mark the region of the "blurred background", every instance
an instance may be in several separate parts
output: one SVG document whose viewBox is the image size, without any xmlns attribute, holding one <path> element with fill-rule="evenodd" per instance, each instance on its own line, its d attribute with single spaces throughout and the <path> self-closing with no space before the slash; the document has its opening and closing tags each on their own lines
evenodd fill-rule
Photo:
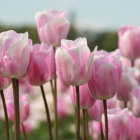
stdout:
<svg viewBox="0 0 140 140">
<path fill-rule="evenodd" d="M 97 44 L 99 47 L 99 49 L 104 49 L 109 51 L 114 50 L 117 46 L 117 31 L 119 27 L 125 24 L 133 24 L 139 27 L 140 21 L 139 15 L 140 11 L 139 4 L 140 6 L 140 1 L 136 0 L 131 1 L 125 0 L 109 0 L 105 1 L 101 0 L 95 1 L 97 0 L 34 0 L 23 0 L 25 1 L 17 0 L 6 0 L 1 2 L 0 7 L 0 32 L 11 29 L 17 30 L 15 31 L 19 32 L 23 32 L 28 31 L 30 37 L 34 43 L 38 43 L 39 41 L 37 33 L 35 20 L 34 17 L 36 12 L 45 10 L 46 9 L 55 9 L 59 11 L 67 10 L 68 14 L 68 18 L 71 23 L 71 28 L 67 39 L 74 39 L 80 36 L 87 38 L 89 47 L 93 50 L 93 49 Z"/>
<path fill-rule="evenodd" d="M 139 15 L 140 11 L 140 1 L 136 0 L 97 0 L 55 0 L 5 0 L 1 0 L 0 7 L 0 32 L 12 29 L 18 32 L 24 32 L 29 31 L 29 36 L 33 41 L 33 43 L 40 43 L 38 36 L 36 26 L 35 18 L 35 14 L 40 11 L 44 11 L 46 9 L 55 9 L 59 11 L 67 10 L 68 16 L 69 21 L 70 19 L 71 26 L 68 38 L 73 40 L 79 37 L 86 37 L 88 41 L 88 45 L 92 51 L 96 44 L 100 49 L 104 49 L 108 51 L 112 51 L 118 47 L 118 31 L 119 27 L 125 24 L 133 24 L 140 27 L 140 19 Z M 74 132 L 69 130 L 70 126 L 73 131 L 74 123 L 74 116 L 69 116 L 59 122 L 60 126 L 60 133 L 59 131 L 60 137 L 59 135 L 60 140 L 66 139 L 69 140 L 74 138 Z M 30 133 L 28 137 L 29 140 L 45 140 L 48 134 L 46 131 L 46 123 L 41 123 L 39 127 Z M 4 122 L 0 120 L 0 139 L 5 140 L 5 127 Z M 10 129 L 10 135 L 13 135 L 13 131 Z M 37 111 L 35 115 L 39 114 Z M 70 125 L 73 124 L 73 126 Z M 12 122 L 11 125 L 12 127 Z"/>
</svg>

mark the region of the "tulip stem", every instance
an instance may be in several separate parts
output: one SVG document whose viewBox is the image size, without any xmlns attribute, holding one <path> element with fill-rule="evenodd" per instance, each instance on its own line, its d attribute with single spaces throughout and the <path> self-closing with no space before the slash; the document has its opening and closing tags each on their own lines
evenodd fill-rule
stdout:
<svg viewBox="0 0 140 140">
<path fill-rule="evenodd" d="M 25 130 L 24 125 L 22 122 L 21 124 L 24 136 L 24 140 L 27 140 L 27 135 Z"/>
<path fill-rule="evenodd" d="M 83 119 L 83 140 L 86 140 L 86 109 L 82 109 Z"/>
<path fill-rule="evenodd" d="M 6 129 L 6 139 L 9 140 L 9 126 L 8 117 L 7 110 L 6 106 L 5 99 L 4 95 L 3 90 L 0 90 L 2 102 L 3 104 L 4 113 L 5 117 Z"/>
<path fill-rule="evenodd" d="M 107 111 L 107 105 L 106 100 L 103 100 L 104 109 L 105 121 L 105 140 L 108 140 L 108 124 Z"/>
<path fill-rule="evenodd" d="M 54 90 L 53 85 L 53 81 L 51 79 L 50 83 L 51 87 L 51 91 L 54 97 Z"/>
<path fill-rule="evenodd" d="M 46 99 L 44 89 L 42 84 L 41 86 L 40 86 L 43 99 L 45 107 L 46 114 L 48 122 L 48 127 L 49 135 L 49 139 L 52 140 L 52 136 L 51 125 L 50 115 L 48 106 L 47 101 Z"/>
<path fill-rule="evenodd" d="M 80 140 L 80 101 L 79 90 L 79 86 L 76 86 L 76 115 L 77 113 L 76 118 L 76 140 Z"/>
<path fill-rule="evenodd" d="M 54 81 L 54 91 L 53 89 L 54 93 L 53 92 L 54 96 L 54 108 L 55 116 L 54 121 L 55 135 L 55 140 L 59 139 L 58 138 L 58 123 L 57 110 L 57 82 L 56 69 L 56 61 L 55 63 L 55 68 Z M 55 51 L 55 46 L 54 48 L 54 53 Z"/>
<path fill-rule="evenodd" d="M 13 91 L 14 103 L 14 119 L 15 117 L 14 125 L 15 127 L 14 126 L 15 130 L 15 140 L 20 140 L 20 120 L 19 105 L 19 83 L 18 79 L 12 78 Z"/>
<path fill-rule="evenodd" d="M 103 128 L 102 127 L 102 122 L 100 122 L 100 128 L 101 136 L 101 140 L 104 140 Z"/>
<path fill-rule="evenodd" d="M 127 101 L 124 101 L 124 108 L 127 108 Z"/>
</svg>

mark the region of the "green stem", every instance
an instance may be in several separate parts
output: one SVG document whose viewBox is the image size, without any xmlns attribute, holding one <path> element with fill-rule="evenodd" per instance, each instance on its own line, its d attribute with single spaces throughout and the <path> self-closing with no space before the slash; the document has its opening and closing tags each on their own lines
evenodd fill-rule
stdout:
<svg viewBox="0 0 140 140">
<path fill-rule="evenodd" d="M 20 120 L 19 105 L 19 83 L 17 79 L 13 78 L 12 80 L 13 90 L 14 104 L 14 114 L 15 122 L 14 120 L 15 132 L 15 140 L 20 140 Z"/>
<path fill-rule="evenodd" d="M 124 108 L 127 108 L 127 101 L 124 101 Z"/>
<path fill-rule="evenodd" d="M 101 140 L 104 140 L 103 128 L 102 127 L 102 122 L 100 122 L 100 126 L 101 136 Z"/>
<path fill-rule="evenodd" d="M 54 97 L 54 92 L 53 81 L 51 79 L 50 83 L 51 87 L 51 91 Z"/>
<path fill-rule="evenodd" d="M 55 116 L 54 121 L 55 135 L 55 140 L 59 139 L 58 138 L 58 123 L 57 110 L 57 82 L 56 69 L 56 61 L 55 63 L 55 68 L 54 81 L 54 91 L 53 89 L 54 93 L 53 92 L 54 96 L 54 108 Z M 55 46 L 54 48 L 54 53 L 55 51 Z"/>
<path fill-rule="evenodd" d="M 56 82 L 57 78 L 56 80 L 56 75 L 55 73 L 54 86 L 54 105 L 55 117 L 55 121 L 54 125 L 55 129 L 55 140 L 57 140 L 58 136 L 58 132 L 57 129 L 58 125 L 57 127 L 58 122 L 57 115 L 57 80 Z"/>
<path fill-rule="evenodd" d="M 106 100 L 103 100 L 104 109 L 105 121 L 105 140 L 108 140 L 108 124 L 107 111 L 107 105 Z"/>
<path fill-rule="evenodd" d="M 79 86 L 76 86 L 76 115 L 77 113 L 76 118 L 76 140 L 80 140 L 80 103 L 79 90 Z"/>
<path fill-rule="evenodd" d="M 5 117 L 6 131 L 6 139 L 9 140 L 9 128 L 8 117 L 7 110 L 6 106 L 5 99 L 4 95 L 3 90 L 0 90 L 2 102 L 3 104 L 4 113 Z"/>
<path fill-rule="evenodd" d="M 48 122 L 48 127 L 49 135 L 49 139 L 52 140 L 53 138 L 52 137 L 51 124 L 50 115 L 48 106 L 47 101 L 45 97 L 45 94 L 44 89 L 42 84 L 41 86 L 40 86 L 43 99 L 45 107 L 46 114 Z"/>
<path fill-rule="evenodd" d="M 27 135 L 25 130 L 24 125 L 22 122 L 21 124 L 24 136 L 24 140 L 27 140 Z"/>
<path fill-rule="evenodd" d="M 86 109 L 82 109 L 83 119 L 83 140 L 86 140 Z"/>
</svg>

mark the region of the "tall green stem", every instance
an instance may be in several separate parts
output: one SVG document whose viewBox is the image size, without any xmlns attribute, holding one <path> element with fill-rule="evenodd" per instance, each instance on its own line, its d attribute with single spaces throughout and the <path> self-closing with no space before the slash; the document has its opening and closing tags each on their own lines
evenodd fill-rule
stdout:
<svg viewBox="0 0 140 140">
<path fill-rule="evenodd" d="M 57 123 L 58 125 L 57 112 L 57 83 L 56 79 L 57 81 L 56 77 L 56 73 L 55 72 L 54 86 L 54 105 L 55 117 L 55 121 L 54 125 L 55 129 L 55 140 L 57 140 L 58 136 L 58 131 L 57 130 L 58 128 Z"/>
<path fill-rule="evenodd" d="M 87 140 L 89 140 L 89 135 L 88 122 L 89 119 L 88 116 L 89 118 L 88 113 L 88 109 L 84 110 L 86 111 L 85 115 L 86 123 L 86 130 Z"/>
<path fill-rule="evenodd" d="M 3 90 L 0 90 L 1 97 L 3 105 L 4 113 L 5 117 L 5 121 L 6 127 L 5 126 L 6 130 L 6 139 L 9 140 L 9 128 L 8 117 L 7 110 L 6 106 L 5 99 L 4 95 Z"/>
<path fill-rule="evenodd" d="M 86 140 L 86 109 L 82 109 L 83 119 L 83 140 Z"/>
<path fill-rule="evenodd" d="M 54 108 L 55 116 L 54 121 L 55 135 L 55 140 L 59 139 L 58 138 L 58 123 L 57 110 L 57 82 L 56 69 L 56 61 L 55 63 L 55 68 L 54 81 L 54 88 L 53 92 L 54 90 L 53 96 L 54 94 Z M 55 49 L 54 47 L 54 51 L 55 53 Z"/>
<path fill-rule="evenodd" d="M 106 100 L 103 100 L 104 111 L 105 119 L 105 140 L 108 140 L 108 124 L 107 111 L 107 105 Z"/>
<path fill-rule="evenodd" d="M 124 101 L 124 108 L 127 108 L 127 101 Z"/>
<path fill-rule="evenodd" d="M 51 91 L 54 98 L 54 92 L 53 81 L 51 79 L 50 83 L 51 87 Z"/>
<path fill-rule="evenodd" d="M 48 127 L 49 135 L 49 139 L 52 140 L 53 138 L 52 137 L 51 124 L 50 115 L 48 106 L 47 101 L 46 99 L 44 89 L 42 84 L 40 87 L 43 99 L 45 107 L 46 114 L 48 122 Z"/>
<path fill-rule="evenodd" d="M 79 86 L 76 86 L 76 115 L 77 113 L 76 118 L 76 140 L 80 140 L 80 101 L 79 90 Z"/>
<path fill-rule="evenodd" d="M 14 104 L 14 115 L 15 121 L 14 121 L 15 135 L 15 140 L 20 140 L 20 120 L 19 105 L 19 83 L 17 79 L 13 78 L 12 80 L 13 90 Z"/>
<path fill-rule="evenodd" d="M 101 140 L 104 140 L 103 128 L 102 127 L 102 122 L 100 122 L 100 128 L 101 136 Z"/>
<path fill-rule="evenodd" d="M 24 125 L 22 122 L 21 124 L 24 136 L 24 140 L 27 140 L 27 135 L 25 130 Z"/>
</svg>

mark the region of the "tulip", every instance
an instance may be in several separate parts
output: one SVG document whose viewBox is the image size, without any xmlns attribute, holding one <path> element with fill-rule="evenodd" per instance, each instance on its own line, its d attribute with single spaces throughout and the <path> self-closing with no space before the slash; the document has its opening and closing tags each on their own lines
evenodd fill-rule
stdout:
<svg viewBox="0 0 140 140">
<path fill-rule="evenodd" d="M 120 86 L 117 92 L 117 97 L 119 100 L 126 101 L 126 102 L 129 101 L 131 92 L 134 87 L 138 85 L 137 81 L 130 75 L 128 74 L 129 73 L 124 71 L 122 74 L 121 81 L 120 82 Z"/>
<path fill-rule="evenodd" d="M 21 99 L 19 100 L 20 104 L 19 109 L 20 107 L 20 123 L 24 122 L 29 117 L 30 111 L 29 97 L 26 95 L 23 96 L 19 98 Z M 8 115 L 11 120 L 14 121 L 15 116 L 14 115 L 14 102 L 12 98 L 10 101 L 9 99 L 6 103 L 7 108 L 8 112 Z"/>
<path fill-rule="evenodd" d="M 55 69 L 54 54 L 53 48 L 51 47 L 50 47 L 44 43 L 40 43 L 42 44 L 37 44 L 33 46 L 33 51 L 32 58 L 30 64 L 30 68 L 31 70 L 29 72 L 27 77 L 30 84 L 33 85 L 42 85 L 53 78 Z"/>
<path fill-rule="evenodd" d="M 65 85 L 62 80 L 58 77 L 57 78 L 57 82 L 58 92 L 65 93 L 67 93 L 69 90 L 69 86 Z"/>
<path fill-rule="evenodd" d="M 20 130 L 23 134 L 25 132 L 22 132 L 25 130 L 26 135 L 27 134 L 31 132 L 33 128 L 31 122 L 29 120 L 25 120 L 27 121 L 24 121 L 23 126 L 24 124 L 24 130 L 23 129 L 22 125 L 21 127 L 20 125 Z"/>
<path fill-rule="evenodd" d="M 13 89 L 14 97 L 14 104 L 15 110 L 14 108 L 15 116 L 15 139 L 20 139 L 20 126 L 19 121 L 20 123 L 19 112 L 19 92 L 18 79 L 24 77 L 28 70 L 28 68 L 30 57 L 30 48 L 31 42 L 28 38 L 28 33 L 24 33 L 24 34 L 21 33 L 19 34 L 12 30 L 9 31 L 0 33 L 0 74 L 5 77 L 12 78 Z"/>
<path fill-rule="evenodd" d="M 49 134 L 50 140 L 52 140 L 51 126 L 51 122 L 50 117 L 49 110 L 44 90 L 43 85 L 44 84 L 48 81 L 52 80 L 53 76 L 54 78 L 55 70 L 55 59 L 54 52 L 53 48 L 48 46 L 47 44 L 43 43 L 39 44 L 37 44 L 33 46 L 33 51 L 32 58 L 30 64 L 30 72 L 29 72 L 27 77 L 28 81 L 31 85 L 38 86 L 40 86 L 41 91 L 45 107 L 47 119 L 48 121 Z"/>
<path fill-rule="evenodd" d="M 93 97 L 97 99 L 102 100 L 108 99 L 113 97 L 117 91 L 119 87 L 120 83 L 122 67 L 120 59 L 119 60 L 118 56 L 112 56 L 114 55 L 107 53 L 109 54 L 103 54 L 99 52 L 95 53 L 94 57 L 93 66 L 93 70 L 92 75 L 88 83 L 89 88 Z"/>
<path fill-rule="evenodd" d="M 63 118 L 67 116 L 68 114 L 68 109 L 69 111 L 68 105 L 64 97 L 59 96 L 57 99 L 57 104 L 58 110 L 57 108 L 58 117 Z"/>
<path fill-rule="evenodd" d="M 122 110 L 116 109 L 108 109 L 108 120 L 109 140 L 124 140 L 128 139 L 129 135 L 130 128 L 129 125 L 130 121 L 129 118 L 128 109 L 125 109 L 121 111 Z M 103 131 L 105 128 L 104 115 L 102 115 L 102 119 Z"/>
<path fill-rule="evenodd" d="M 79 88 L 80 102 L 80 107 L 83 109 L 88 109 L 89 108 L 94 104 L 95 100 L 91 95 L 90 91 L 87 84 L 83 84 L 85 85 L 81 85 Z M 70 87 L 71 91 L 71 98 L 74 105 L 76 106 L 76 90 L 74 86 L 72 86 Z"/>
<path fill-rule="evenodd" d="M 131 78 L 134 78 L 139 84 L 140 82 L 140 71 L 135 67 L 129 67 L 126 69 L 126 73 L 131 76 L 133 77 Z"/>
<path fill-rule="evenodd" d="M 7 78 L 5 78 L 2 76 L 0 76 L 0 90 L 6 89 L 11 83 L 11 79 Z"/>
<path fill-rule="evenodd" d="M 134 65 L 139 71 L 140 69 L 140 58 L 139 58 L 134 61 Z"/>
<path fill-rule="evenodd" d="M 130 25 L 126 25 L 128 26 L 124 26 L 119 29 L 119 34 L 118 32 L 119 38 L 119 47 L 122 55 L 131 59 L 132 60 L 136 59 L 136 58 L 140 57 L 140 28 L 138 27 L 137 27 Z"/>
<path fill-rule="evenodd" d="M 56 57 L 56 65 L 58 77 L 62 80 L 63 83 L 69 86 L 69 85 L 73 85 L 76 86 L 76 98 L 77 114 L 76 125 L 77 123 L 76 136 L 76 140 L 79 140 L 80 138 L 80 110 L 79 91 L 79 85 L 81 85 L 85 84 L 89 80 L 92 73 L 92 64 L 91 66 L 93 59 L 93 53 L 90 53 L 90 51 L 87 45 L 87 42 L 85 38 L 79 38 L 74 41 L 68 40 L 62 40 L 61 43 L 61 48 L 58 48 L 56 52 L 55 59 Z"/>
<path fill-rule="evenodd" d="M 0 78 L 0 93 L 2 101 L 4 112 L 5 117 L 6 129 L 6 134 L 7 140 L 9 140 L 9 126 L 8 117 L 6 105 L 5 100 L 3 89 L 7 88 L 11 83 L 11 79 L 2 77 L 1 75 Z"/>
<path fill-rule="evenodd" d="M 30 53 L 30 49 L 28 37 L 28 33 L 23 34 L 19 34 L 12 30 L 9 31 L 0 33 L 0 65 L 1 69 L 0 70 L 0 74 L 4 76 L 5 77 L 15 78 L 18 79 L 22 77 L 23 77 L 27 70 L 29 63 Z"/>
<path fill-rule="evenodd" d="M 61 39 L 65 39 L 67 36 L 69 31 L 70 25 L 69 21 L 67 19 L 67 15 L 65 11 L 59 12 L 55 10 L 46 10 L 42 12 L 38 12 L 35 17 L 37 25 L 38 32 L 39 36 L 41 42 L 44 42 L 48 44 L 49 45 L 56 46 L 60 45 Z"/>
<path fill-rule="evenodd" d="M 128 140 L 139 140 L 140 139 L 140 135 L 139 131 L 140 127 L 140 118 L 136 118 L 130 111 L 129 115 L 130 121 L 130 131 Z"/>
<path fill-rule="evenodd" d="M 88 119 L 86 119 L 86 118 L 88 114 L 87 115 L 88 108 L 92 106 L 94 104 L 95 100 L 93 97 L 92 97 L 87 84 L 86 84 L 79 86 L 79 91 L 80 105 L 81 109 L 82 107 L 83 121 L 83 139 L 86 139 L 86 131 L 87 127 L 86 129 L 86 124 L 88 124 Z M 76 93 L 76 88 L 73 86 L 71 86 L 71 98 L 74 105 L 76 106 L 77 99 L 75 98 L 77 98 Z"/>
<path fill-rule="evenodd" d="M 135 116 L 139 118 L 140 118 L 140 86 L 138 86 L 134 88 L 132 92 L 132 95 L 130 99 L 131 108 L 130 108 Z"/>
<path fill-rule="evenodd" d="M 93 122 L 89 122 L 89 133 L 91 137 L 95 140 L 99 140 L 101 131 L 100 130 L 100 123 L 97 121 L 91 121 Z"/>
<path fill-rule="evenodd" d="M 23 92 L 28 93 L 33 93 L 33 86 L 28 82 L 27 77 L 24 78 L 19 80 L 19 83 Z"/>
<path fill-rule="evenodd" d="M 90 79 L 92 72 L 92 68 L 93 54 L 91 54 L 89 48 L 88 49 L 86 38 L 79 38 L 74 41 L 66 40 L 62 40 L 61 43 L 61 48 L 58 48 L 56 52 L 56 65 L 58 73 L 58 77 L 61 78 L 62 82 L 67 85 L 72 85 L 76 86 L 84 84 Z"/>
<path fill-rule="evenodd" d="M 116 49 L 116 50 L 111 52 L 112 57 L 114 54 L 114 56 L 118 56 L 119 57 L 121 61 L 123 66 L 131 67 L 131 61 L 127 58 L 123 56 L 121 56 L 121 54 L 120 49 Z"/>
<path fill-rule="evenodd" d="M 101 122 L 101 118 L 103 113 L 104 113 L 104 109 L 102 100 L 96 100 L 92 107 L 91 106 L 89 110 L 90 116 L 91 116 L 93 120 L 100 122 Z M 116 102 L 117 104 L 116 100 L 117 102 L 116 97 L 114 97 L 112 98 L 107 100 L 107 108 L 109 109 L 116 108 Z"/>
</svg>

